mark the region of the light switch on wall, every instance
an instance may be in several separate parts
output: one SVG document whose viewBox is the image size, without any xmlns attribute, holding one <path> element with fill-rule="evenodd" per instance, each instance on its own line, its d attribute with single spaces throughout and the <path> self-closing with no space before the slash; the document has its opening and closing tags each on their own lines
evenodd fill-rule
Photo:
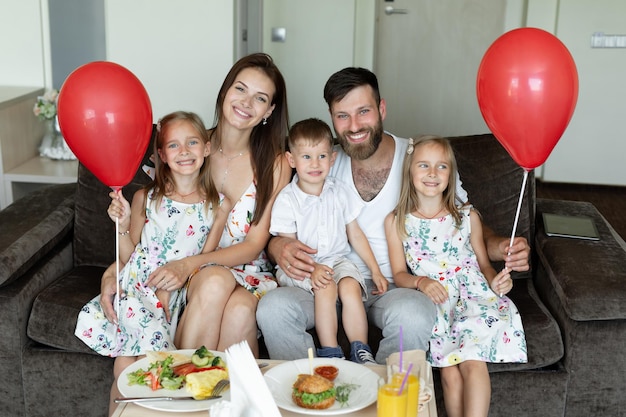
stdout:
<svg viewBox="0 0 626 417">
<path fill-rule="evenodd" d="M 626 35 L 608 35 L 601 32 L 596 32 L 592 34 L 591 41 L 591 48 L 626 48 Z"/>
<path fill-rule="evenodd" d="M 286 38 L 286 28 L 272 28 L 271 33 L 271 38 L 272 42 L 285 42 Z"/>
</svg>

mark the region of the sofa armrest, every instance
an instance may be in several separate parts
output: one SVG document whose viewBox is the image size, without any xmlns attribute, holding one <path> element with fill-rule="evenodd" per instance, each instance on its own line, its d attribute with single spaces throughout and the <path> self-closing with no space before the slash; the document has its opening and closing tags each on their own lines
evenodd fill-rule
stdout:
<svg viewBox="0 0 626 417">
<path fill-rule="evenodd" d="M 626 263 L 626 245 L 606 220 L 590 202 L 537 199 L 537 223 L 535 239 L 536 251 L 541 273 L 535 279 L 548 279 L 568 317 L 576 321 L 609 320 L 626 318 Z M 593 219 L 600 235 L 599 241 L 560 237 L 550 237 L 545 234 L 541 213 L 551 213 L 578 216 L 587 216 Z"/>
<path fill-rule="evenodd" d="M 0 212 L 0 224 L 2 228 L 0 235 L 0 287 L 8 284 L 17 279 L 49 252 L 72 231 L 74 215 L 74 196 L 76 189 L 76 184 L 62 184 L 43 188 L 27 195 L 13 203 Z"/>
</svg>

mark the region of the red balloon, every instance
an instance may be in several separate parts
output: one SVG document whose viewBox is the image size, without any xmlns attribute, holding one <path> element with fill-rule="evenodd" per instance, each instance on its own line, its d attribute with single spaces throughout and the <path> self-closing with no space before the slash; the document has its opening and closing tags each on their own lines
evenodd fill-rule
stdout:
<svg viewBox="0 0 626 417">
<path fill-rule="evenodd" d="M 58 97 L 58 116 L 60 129 L 69 146 L 80 162 L 96 176 L 103 183 L 117 191 L 131 181 L 140 164 L 150 140 L 152 125 L 152 109 L 148 95 L 142 84 L 134 74 L 122 66 L 111 62 L 99 62 L 87 63 L 73 71 L 64 82 Z"/>
<path fill-rule="evenodd" d="M 553 35 L 543 30 L 534 28 L 521 28 L 507 32 L 496 40 L 487 50 L 479 67 L 477 79 L 477 94 L 479 106 L 484 119 L 494 135 L 518 164 L 527 171 L 535 168 L 544 163 L 561 137 L 570 120 L 575 108 L 578 94 L 578 76 L 574 60 L 564 44 Z"/>
</svg>

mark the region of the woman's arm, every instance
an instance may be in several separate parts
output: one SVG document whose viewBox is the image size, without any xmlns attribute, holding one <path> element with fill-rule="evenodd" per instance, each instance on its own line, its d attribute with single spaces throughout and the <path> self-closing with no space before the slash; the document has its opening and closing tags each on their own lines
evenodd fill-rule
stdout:
<svg viewBox="0 0 626 417">
<path fill-rule="evenodd" d="M 237 266 L 251 261 L 257 258 L 260 252 L 266 247 L 271 235 L 269 231 L 272 207 L 278 194 L 289 182 L 291 178 L 291 169 L 285 156 L 281 155 L 275 162 L 274 173 L 274 191 L 263 213 L 263 215 L 257 224 L 251 226 L 244 240 L 238 244 L 222 249 L 218 252 L 219 256 L 219 263 L 228 266 Z"/>
<path fill-rule="evenodd" d="M 228 199 L 224 198 L 222 202 L 218 208 L 210 231 L 206 241 L 203 248 L 202 253 L 209 253 L 215 250 L 218 245 L 225 227 L 229 212 L 232 207 Z"/>
<path fill-rule="evenodd" d="M 274 192 L 259 222 L 251 226 L 248 233 L 243 241 L 235 245 L 215 251 L 191 256 L 177 261 L 173 261 L 159 268 L 150 275 L 147 285 L 157 286 L 160 281 L 170 282 L 169 289 L 176 289 L 182 287 L 190 275 L 201 266 L 207 263 L 216 263 L 231 267 L 247 263 L 257 258 L 259 254 L 266 246 L 270 236 L 269 228 L 272 205 L 279 191 L 290 181 L 291 169 L 284 155 L 275 161 L 274 178 Z M 172 280 L 176 280 L 177 286 L 171 286 Z"/>
</svg>

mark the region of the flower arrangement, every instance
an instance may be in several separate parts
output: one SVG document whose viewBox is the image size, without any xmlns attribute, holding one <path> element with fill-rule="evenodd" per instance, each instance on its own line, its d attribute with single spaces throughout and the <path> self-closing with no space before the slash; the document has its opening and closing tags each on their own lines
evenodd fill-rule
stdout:
<svg viewBox="0 0 626 417">
<path fill-rule="evenodd" d="M 55 89 L 51 89 L 46 92 L 43 96 L 38 96 L 35 104 L 33 110 L 34 115 L 38 117 L 41 120 L 51 120 L 55 118 L 57 114 L 57 105 L 58 91 Z"/>
</svg>

